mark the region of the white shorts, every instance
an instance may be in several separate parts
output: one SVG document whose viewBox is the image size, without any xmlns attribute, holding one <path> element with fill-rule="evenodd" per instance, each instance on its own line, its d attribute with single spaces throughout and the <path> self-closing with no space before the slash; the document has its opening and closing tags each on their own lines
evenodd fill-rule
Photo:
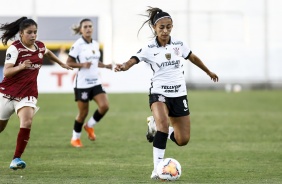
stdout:
<svg viewBox="0 0 282 184">
<path fill-rule="evenodd" d="M 8 120 L 14 112 L 17 114 L 18 110 L 22 108 L 23 107 L 28 106 L 34 108 L 34 115 L 39 109 L 40 108 L 36 106 L 37 100 L 35 97 L 31 96 L 26 97 L 21 99 L 16 99 L 12 100 L 7 97 L 8 96 L 1 93 L 0 94 L 0 120 Z"/>
</svg>

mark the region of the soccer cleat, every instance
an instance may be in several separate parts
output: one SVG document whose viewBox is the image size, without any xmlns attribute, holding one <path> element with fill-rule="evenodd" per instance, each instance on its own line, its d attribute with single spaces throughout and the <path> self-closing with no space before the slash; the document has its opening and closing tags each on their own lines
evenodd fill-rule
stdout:
<svg viewBox="0 0 282 184">
<path fill-rule="evenodd" d="M 94 128 L 90 127 L 89 127 L 86 125 L 84 125 L 84 129 L 88 134 L 88 136 L 89 140 L 94 141 L 96 139 L 96 135 L 94 133 Z"/>
<path fill-rule="evenodd" d="M 77 139 L 73 140 L 73 138 L 71 141 L 71 145 L 74 147 L 82 147 L 83 146 L 80 139 Z"/>
<path fill-rule="evenodd" d="M 155 121 L 153 116 L 149 116 L 148 118 L 147 116 L 147 122 L 148 128 L 147 132 L 146 137 L 148 141 L 149 142 L 151 142 L 149 143 L 153 142 L 154 138 L 155 135 L 157 130 Z"/>
<path fill-rule="evenodd" d="M 19 158 L 14 158 L 16 159 L 13 159 L 10 165 L 10 169 L 16 170 L 19 169 L 24 169 L 26 167 L 26 163 Z"/>
<path fill-rule="evenodd" d="M 156 171 L 154 170 L 153 170 L 150 178 L 153 179 L 157 180 L 160 179 L 159 176 L 158 176 Z"/>
</svg>

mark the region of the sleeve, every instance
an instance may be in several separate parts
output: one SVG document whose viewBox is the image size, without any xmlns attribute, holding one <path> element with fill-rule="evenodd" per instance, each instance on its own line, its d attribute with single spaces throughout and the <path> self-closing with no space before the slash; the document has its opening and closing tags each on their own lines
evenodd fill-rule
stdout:
<svg viewBox="0 0 282 184">
<path fill-rule="evenodd" d="M 182 56 L 184 59 L 188 59 L 190 55 L 192 52 L 190 48 L 187 44 L 183 42 L 182 49 Z"/>
<path fill-rule="evenodd" d="M 144 47 L 140 49 L 136 54 L 131 57 L 131 58 L 135 58 L 139 60 L 138 63 L 141 61 L 147 61 L 147 49 L 148 48 Z"/>
<path fill-rule="evenodd" d="M 18 52 L 17 48 L 13 45 L 12 45 L 7 49 L 6 53 L 5 64 L 9 63 L 14 64 L 16 63 L 18 56 L 19 53 Z"/>
<path fill-rule="evenodd" d="M 79 46 L 77 44 L 73 44 L 71 48 L 70 47 L 69 56 L 74 58 L 75 59 L 78 57 L 79 53 Z"/>
</svg>

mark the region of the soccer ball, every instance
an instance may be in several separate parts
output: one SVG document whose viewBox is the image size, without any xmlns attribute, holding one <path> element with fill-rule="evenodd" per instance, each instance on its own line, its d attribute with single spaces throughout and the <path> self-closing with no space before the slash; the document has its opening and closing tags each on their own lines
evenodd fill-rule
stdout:
<svg viewBox="0 0 282 184">
<path fill-rule="evenodd" d="M 157 169 L 157 173 L 158 177 L 162 180 L 167 180 L 171 181 L 176 180 L 180 178 L 182 172 L 180 163 L 175 159 L 171 158 L 165 158 L 158 164 Z"/>
</svg>

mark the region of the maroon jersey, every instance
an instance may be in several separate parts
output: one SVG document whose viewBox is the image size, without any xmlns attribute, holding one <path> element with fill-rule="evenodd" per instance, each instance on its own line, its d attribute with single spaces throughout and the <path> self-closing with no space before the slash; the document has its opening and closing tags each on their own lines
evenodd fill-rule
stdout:
<svg viewBox="0 0 282 184">
<path fill-rule="evenodd" d="M 46 49 L 45 44 L 39 41 L 35 41 L 36 50 L 30 50 L 25 47 L 18 39 L 17 41 L 13 42 L 11 46 L 15 46 L 18 52 L 18 56 L 15 65 L 14 63 L 14 67 L 18 66 L 18 65 L 26 60 L 30 60 L 32 62 L 31 67 L 26 69 L 22 70 L 13 76 L 11 77 L 4 77 L 3 81 L 0 84 L 0 92 L 7 95 L 12 97 L 13 98 L 23 98 L 29 96 L 33 96 L 37 98 L 38 97 L 37 78 L 38 74 L 43 62 L 43 58 Z M 11 53 L 7 53 L 5 57 L 11 57 Z"/>
</svg>

